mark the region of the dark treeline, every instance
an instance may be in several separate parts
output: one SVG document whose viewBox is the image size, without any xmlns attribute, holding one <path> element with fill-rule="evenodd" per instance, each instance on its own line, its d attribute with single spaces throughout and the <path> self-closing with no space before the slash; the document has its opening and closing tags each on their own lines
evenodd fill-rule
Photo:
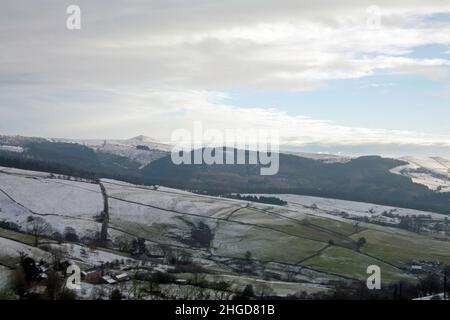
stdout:
<svg viewBox="0 0 450 320">
<path fill-rule="evenodd" d="M 46 172 L 61 175 L 81 178 L 94 181 L 98 180 L 100 178 L 107 178 L 119 180 L 137 184 L 151 184 L 149 180 L 144 178 L 137 174 L 133 174 L 131 170 L 123 170 L 112 168 L 97 166 L 95 170 L 89 170 L 89 166 L 87 166 L 81 162 L 77 165 L 68 166 L 62 163 L 59 159 L 49 160 L 37 159 L 28 155 L 24 155 L 15 153 L 10 153 L 2 152 L 0 155 L 0 166 L 15 168 L 34 171 Z"/>
<path fill-rule="evenodd" d="M 59 163 L 54 163 L 47 161 L 38 161 L 34 159 L 15 155 L 11 156 L 3 153 L 0 157 L 0 165 L 6 167 L 18 168 L 21 169 L 35 171 L 45 172 L 83 178 L 85 179 L 94 180 L 98 178 L 96 173 L 74 168 L 72 167 L 63 165 Z"/>
<path fill-rule="evenodd" d="M 240 200 L 270 204 L 276 205 L 283 206 L 287 205 L 287 202 L 280 199 L 280 198 L 268 196 L 256 196 L 250 195 L 230 194 L 225 194 L 227 195 L 222 195 L 223 197 Z"/>
</svg>

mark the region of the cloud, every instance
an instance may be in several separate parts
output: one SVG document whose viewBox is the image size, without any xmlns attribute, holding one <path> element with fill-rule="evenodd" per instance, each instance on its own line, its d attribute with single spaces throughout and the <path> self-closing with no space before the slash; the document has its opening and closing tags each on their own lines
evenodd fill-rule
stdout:
<svg viewBox="0 0 450 320">
<path fill-rule="evenodd" d="M 370 87 L 375 88 L 388 88 L 396 86 L 396 84 L 394 83 L 372 83 L 371 82 Z"/>
<path fill-rule="evenodd" d="M 276 109 L 258 108 L 242 108 L 227 104 L 225 99 L 219 100 L 215 94 L 213 103 L 208 102 L 209 93 L 204 93 L 203 103 L 198 103 L 202 107 L 188 108 L 190 116 L 182 116 L 188 127 L 195 121 L 202 121 L 205 128 L 212 128 L 224 131 L 229 128 L 239 128 L 244 129 L 249 127 L 256 128 L 272 129 L 279 132 L 281 143 L 294 146 L 302 146 L 311 144 L 340 146 L 357 145 L 381 145 L 385 144 L 434 146 L 443 146 L 450 147 L 450 135 L 433 135 L 415 131 L 376 129 L 342 126 L 330 121 L 290 115 Z M 167 95 L 172 96 L 168 91 Z"/>
<path fill-rule="evenodd" d="M 205 129 L 215 129 L 224 131 L 235 128 L 244 129 L 249 128 L 279 131 L 281 143 L 296 146 L 315 144 L 339 146 L 373 144 L 405 144 L 450 146 L 450 135 L 434 135 L 412 131 L 359 128 L 339 125 L 330 121 L 290 115 L 277 109 L 260 107 L 244 108 L 228 104 L 226 93 L 164 88 L 148 90 L 144 88 L 134 89 L 138 93 L 124 89 L 119 92 L 114 92 L 114 101 L 133 101 L 133 104 L 125 106 L 110 103 L 109 98 L 104 101 L 98 100 L 97 107 L 92 110 L 81 101 L 67 104 L 63 107 L 45 108 L 31 118 L 25 117 L 22 122 L 25 128 L 35 123 L 48 128 L 47 135 L 52 136 L 65 131 L 67 137 L 77 136 L 86 138 L 95 136 L 97 132 L 102 132 L 105 137 L 121 137 L 143 133 L 167 141 L 174 130 L 182 128 L 191 129 L 195 121 L 201 121 Z M 14 113 L 14 108 L 5 108 L 6 113 L 11 117 Z M 39 103 L 35 106 L 39 111 Z M 82 116 L 76 116 L 79 112 Z"/>
<path fill-rule="evenodd" d="M 435 22 L 424 19 L 435 13 L 450 12 L 450 6 L 440 1 L 427 1 L 426 5 L 418 1 L 379 1 L 381 17 L 379 28 L 373 29 L 367 24 L 370 17 L 366 10 L 372 1 L 342 1 L 338 4 L 320 1 L 313 2 L 307 1 L 194 1 L 187 3 L 179 1 L 139 1 L 132 4 L 124 4 L 117 1 L 78 1 L 82 11 L 82 31 L 69 31 L 65 29 L 65 2 L 45 1 L 21 7 L 20 1 L 7 4 L 0 14 L 0 21 L 3 55 L 7 58 L 0 67 L 2 73 L 28 74 L 55 83 L 71 79 L 79 82 L 117 85 L 145 83 L 197 89 L 217 89 L 240 88 L 267 90 L 276 89 L 301 91 L 315 89 L 328 80 L 358 78 L 371 75 L 378 70 L 388 73 L 420 74 L 435 77 L 439 69 L 448 66 L 448 61 L 441 59 L 408 59 L 400 56 L 418 46 L 429 44 L 450 44 L 450 23 Z"/>
</svg>

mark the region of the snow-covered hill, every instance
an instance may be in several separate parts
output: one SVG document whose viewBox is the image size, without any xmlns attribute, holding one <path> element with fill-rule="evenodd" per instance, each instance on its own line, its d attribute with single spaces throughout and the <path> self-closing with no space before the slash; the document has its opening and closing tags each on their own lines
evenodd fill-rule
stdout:
<svg viewBox="0 0 450 320">
<path fill-rule="evenodd" d="M 322 153 L 314 153 L 300 152 L 286 151 L 282 151 L 282 153 L 296 156 L 315 160 L 319 160 L 325 163 L 346 163 L 352 159 L 352 157 L 343 155 L 338 155 Z"/>
<path fill-rule="evenodd" d="M 29 217 L 41 217 L 51 225 L 52 229 L 49 235 L 54 232 L 63 234 L 66 227 L 72 227 L 80 231 L 80 237 L 93 237 L 100 229 L 100 224 L 95 221 L 95 217 L 99 215 L 103 208 L 103 199 L 99 185 L 91 183 L 70 180 L 46 173 L 12 169 L 0 167 L 0 221 L 10 222 L 15 224 L 21 231 L 26 232 L 30 224 Z"/>
<path fill-rule="evenodd" d="M 50 142 L 71 143 L 83 145 L 99 153 L 108 154 L 127 158 L 132 161 L 138 163 L 141 169 L 153 161 L 161 158 L 169 154 L 172 149 L 171 145 L 167 144 L 145 136 L 141 135 L 128 139 L 77 139 L 55 138 L 44 138 L 17 136 L 8 136 L 0 135 L 0 152 L 6 152 L 23 153 L 27 151 L 29 145 L 36 143 Z"/>
<path fill-rule="evenodd" d="M 172 146 L 142 135 L 130 139 L 116 140 L 88 139 L 84 140 L 58 139 L 49 139 L 52 141 L 56 142 L 77 143 L 91 148 L 98 152 L 107 153 L 128 158 L 139 163 L 142 169 L 144 167 L 153 161 L 161 158 L 167 155 L 171 151 Z"/>
<path fill-rule="evenodd" d="M 305 212 L 310 212 L 316 215 L 321 215 L 325 217 L 333 216 L 337 217 L 360 218 L 365 217 L 382 221 L 384 214 L 393 215 L 415 217 L 431 217 L 434 219 L 442 221 L 449 217 L 447 215 L 424 211 L 367 203 L 327 198 L 289 194 L 250 194 L 256 196 L 264 196 L 275 197 L 287 202 L 287 207 L 297 210 L 301 210 Z M 389 221 L 386 217 L 386 222 L 390 222 Z"/>
<path fill-rule="evenodd" d="M 397 167 L 391 170 L 392 173 L 399 174 L 411 178 L 413 182 L 427 186 L 431 190 L 442 192 L 450 192 L 450 160 L 440 157 L 430 157 L 426 158 L 410 157 L 404 157 L 399 159 L 408 162 L 408 164 L 403 166 Z"/>
</svg>

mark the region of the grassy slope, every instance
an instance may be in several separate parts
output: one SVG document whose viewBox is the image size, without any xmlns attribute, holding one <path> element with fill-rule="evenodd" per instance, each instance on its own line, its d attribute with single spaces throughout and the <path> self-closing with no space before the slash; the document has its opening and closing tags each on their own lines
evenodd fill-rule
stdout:
<svg viewBox="0 0 450 320">
<path fill-rule="evenodd" d="M 361 251 L 381 258 L 400 267 L 406 267 L 406 262 L 409 260 L 441 261 L 443 263 L 450 263 L 450 242 L 431 239 L 430 237 L 409 232 L 400 232 L 395 234 L 390 232 L 384 232 L 373 230 L 365 230 L 352 237 L 366 237 L 367 243 L 361 250 Z"/>
<path fill-rule="evenodd" d="M 413 278 L 407 275 L 407 260 L 436 260 L 447 264 L 450 260 L 450 242 L 446 242 L 434 240 L 429 237 L 398 229 L 386 228 L 365 223 L 356 234 L 352 221 L 339 221 L 331 219 L 307 215 L 299 213 L 297 219 L 291 220 L 269 214 L 277 213 L 278 207 L 262 207 L 270 213 L 244 208 L 236 212 L 230 217 L 230 221 L 220 221 L 215 231 L 215 237 L 212 244 L 214 254 L 223 256 L 244 258 L 247 251 L 251 251 L 253 259 L 303 265 L 311 268 L 352 278 L 367 279 L 366 269 L 370 265 L 379 265 L 382 269 L 383 281 L 394 281 L 405 278 Z M 155 226 L 136 226 L 131 227 L 130 223 L 120 222 L 121 226 L 133 233 L 152 238 L 161 235 L 162 230 Z M 358 252 L 355 246 L 355 241 L 361 237 L 367 238 L 367 244 Z M 253 224 L 255 226 L 239 225 L 234 223 L 235 221 Z M 165 231 L 178 232 L 171 226 L 165 226 Z M 329 240 L 333 240 L 335 245 L 327 248 Z M 278 212 L 286 212 L 284 208 Z M 227 216 L 227 212 L 220 217 Z"/>
<path fill-rule="evenodd" d="M 355 251 L 340 247 L 330 247 L 325 250 L 319 255 L 308 260 L 303 264 L 309 267 L 320 270 L 363 280 L 367 279 L 368 275 L 366 272 L 368 266 L 373 265 L 377 265 L 381 268 L 382 280 L 385 281 L 394 281 L 407 278 L 401 271 L 389 265 L 372 258 L 363 255 Z"/>
<path fill-rule="evenodd" d="M 29 245 L 33 245 L 34 241 L 34 237 L 31 235 L 25 233 L 19 232 L 14 231 L 1 228 L 0 229 L 0 237 L 17 241 Z"/>
</svg>

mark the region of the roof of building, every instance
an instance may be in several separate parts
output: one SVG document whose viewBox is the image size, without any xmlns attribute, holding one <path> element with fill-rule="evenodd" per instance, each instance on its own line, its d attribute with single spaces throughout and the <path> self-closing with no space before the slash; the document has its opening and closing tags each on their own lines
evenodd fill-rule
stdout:
<svg viewBox="0 0 450 320">
<path fill-rule="evenodd" d="M 117 282 L 117 281 L 110 277 L 111 276 L 105 275 L 107 276 L 103 276 L 102 278 L 105 282 L 109 284 L 113 284 Z"/>
<path fill-rule="evenodd" d="M 127 278 L 128 278 L 128 274 L 127 273 L 123 273 L 118 275 L 117 275 L 114 277 L 118 280 L 121 280 Z"/>
</svg>

